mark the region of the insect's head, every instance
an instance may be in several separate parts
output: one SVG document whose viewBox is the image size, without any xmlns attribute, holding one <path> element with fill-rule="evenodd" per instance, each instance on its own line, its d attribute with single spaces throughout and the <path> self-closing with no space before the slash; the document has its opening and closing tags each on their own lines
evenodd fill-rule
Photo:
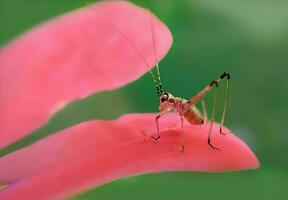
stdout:
<svg viewBox="0 0 288 200">
<path fill-rule="evenodd" d="M 166 101 L 168 101 L 170 94 L 171 93 L 166 92 L 162 92 L 159 96 L 160 102 L 163 103 Z"/>
<path fill-rule="evenodd" d="M 170 93 L 166 92 L 162 92 L 160 96 L 159 95 L 160 105 L 159 107 L 160 111 L 163 111 L 167 109 L 173 105 L 174 101 L 174 96 Z"/>
</svg>

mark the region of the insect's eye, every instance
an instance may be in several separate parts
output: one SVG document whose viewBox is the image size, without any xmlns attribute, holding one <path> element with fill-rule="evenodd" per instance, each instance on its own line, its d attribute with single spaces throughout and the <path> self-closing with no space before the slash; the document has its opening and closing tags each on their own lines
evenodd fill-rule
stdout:
<svg viewBox="0 0 288 200">
<path fill-rule="evenodd" d="M 162 101 L 160 102 L 164 102 L 167 101 L 168 97 L 166 94 L 162 96 L 160 100 Z"/>
</svg>

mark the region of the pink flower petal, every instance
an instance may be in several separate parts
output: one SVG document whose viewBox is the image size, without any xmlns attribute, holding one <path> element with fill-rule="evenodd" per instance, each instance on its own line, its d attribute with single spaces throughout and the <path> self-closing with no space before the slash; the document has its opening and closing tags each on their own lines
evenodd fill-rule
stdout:
<svg viewBox="0 0 288 200">
<path fill-rule="evenodd" d="M 122 117 L 115 121 L 95 120 L 80 124 L 62 131 L 47 139 L 44 139 L 34 144 L 20 150 L 11 153 L 1 158 L 0 159 L 1 172 L 0 183 L 10 183 L 39 172 L 46 170 L 51 167 L 54 167 L 62 162 L 64 157 L 67 160 L 73 160 L 77 157 L 81 157 L 92 152 L 98 152 L 104 150 L 108 147 L 124 143 L 135 138 L 143 137 L 143 132 L 147 133 L 151 133 L 155 132 L 155 118 L 150 115 L 150 114 L 138 116 L 138 114 L 131 114 Z M 177 122 L 172 115 L 167 115 L 166 119 L 161 122 L 161 130 L 171 129 L 169 128 L 175 129 Z"/>
<path fill-rule="evenodd" d="M 64 198 L 116 179 L 123 177 L 139 174 L 164 171 L 187 170 L 211 172 L 251 169 L 259 167 L 259 162 L 253 153 L 245 143 L 225 129 L 226 136 L 219 134 L 219 125 L 215 124 L 212 135 L 213 144 L 221 149 L 221 151 L 214 150 L 207 145 L 208 124 L 201 126 L 192 126 L 185 122 L 184 126 L 185 136 L 185 152 L 181 153 L 179 147 L 179 129 L 174 125 L 179 126 L 179 116 L 171 113 L 161 119 L 161 141 L 156 141 L 142 135 L 142 131 L 148 134 L 155 131 L 155 114 L 140 114 L 126 115 L 115 121 L 106 122 L 97 120 L 84 123 L 70 128 L 53 135 L 20 151 L 12 153 L 1 159 L 1 164 L 4 175 L 2 181 L 16 181 L 0 192 L 1 197 L 5 199 L 55 199 Z"/>
<path fill-rule="evenodd" d="M 74 99 L 79 99 L 98 91 L 114 89 L 137 79 L 146 72 L 147 68 L 144 63 L 142 57 L 152 66 L 155 64 L 151 28 L 151 18 L 154 25 L 157 55 L 160 60 L 168 51 L 172 43 L 172 37 L 166 26 L 146 10 L 123 1 L 116 1 L 95 4 L 96 13 L 89 6 L 67 14 L 42 25 L 30 31 L 1 50 L 0 57 L 0 112 L 0 119 L 1 123 L 0 130 L 0 149 L 28 134 L 46 122 L 52 114 Z M 138 50 L 136 52 L 132 45 Z"/>
</svg>

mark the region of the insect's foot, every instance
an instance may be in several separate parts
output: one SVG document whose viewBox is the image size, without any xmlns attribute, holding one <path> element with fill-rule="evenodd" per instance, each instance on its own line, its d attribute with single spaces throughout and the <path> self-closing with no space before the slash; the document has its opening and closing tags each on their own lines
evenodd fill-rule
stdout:
<svg viewBox="0 0 288 200">
<path fill-rule="evenodd" d="M 222 127 L 221 127 L 219 132 L 221 133 L 219 134 L 225 135 L 227 134 L 223 132 Z"/>
<path fill-rule="evenodd" d="M 152 136 L 150 137 L 156 141 L 160 140 L 160 135 L 156 135 L 158 136 Z"/>
<path fill-rule="evenodd" d="M 215 147 L 211 144 L 209 142 L 209 146 L 213 148 L 215 150 L 221 151 L 219 148 Z"/>
<path fill-rule="evenodd" d="M 220 149 L 212 145 L 209 139 L 208 140 L 208 145 L 215 150 L 222 151 Z"/>
</svg>

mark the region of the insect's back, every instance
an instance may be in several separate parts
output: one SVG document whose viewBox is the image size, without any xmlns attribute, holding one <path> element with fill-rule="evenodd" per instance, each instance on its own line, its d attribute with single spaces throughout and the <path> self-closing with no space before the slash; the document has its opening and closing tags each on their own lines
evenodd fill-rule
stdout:
<svg viewBox="0 0 288 200">
<path fill-rule="evenodd" d="M 195 105 L 191 106 L 189 110 L 184 113 L 183 115 L 188 122 L 193 125 L 200 125 L 204 123 L 204 118 L 201 113 Z"/>
</svg>

